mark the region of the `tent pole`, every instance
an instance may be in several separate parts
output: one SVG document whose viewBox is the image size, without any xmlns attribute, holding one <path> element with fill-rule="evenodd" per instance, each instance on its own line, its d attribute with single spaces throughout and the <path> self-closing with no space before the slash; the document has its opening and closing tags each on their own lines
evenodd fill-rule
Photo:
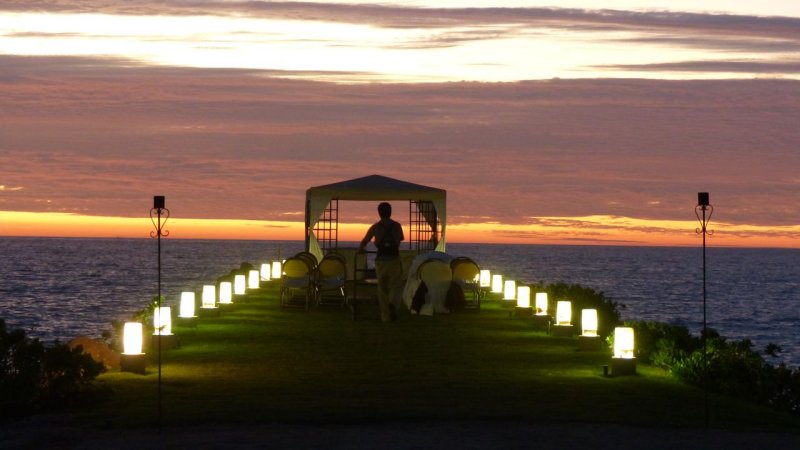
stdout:
<svg viewBox="0 0 800 450">
<path fill-rule="evenodd" d="M 310 212 L 310 201 L 307 197 L 305 208 L 305 251 L 309 251 L 310 247 L 310 216 L 309 218 Z"/>
</svg>

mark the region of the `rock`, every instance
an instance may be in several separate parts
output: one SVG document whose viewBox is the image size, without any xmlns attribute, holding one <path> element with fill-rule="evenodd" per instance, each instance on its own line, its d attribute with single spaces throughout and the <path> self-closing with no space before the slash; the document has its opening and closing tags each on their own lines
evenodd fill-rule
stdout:
<svg viewBox="0 0 800 450">
<path fill-rule="evenodd" d="M 120 364 L 120 357 L 119 353 L 113 350 L 104 342 L 100 340 L 90 338 L 86 336 L 79 336 L 70 341 L 68 344 L 71 349 L 82 345 L 84 353 L 88 353 L 94 360 L 103 364 L 106 369 L 118 368 Z"/>
</svg>

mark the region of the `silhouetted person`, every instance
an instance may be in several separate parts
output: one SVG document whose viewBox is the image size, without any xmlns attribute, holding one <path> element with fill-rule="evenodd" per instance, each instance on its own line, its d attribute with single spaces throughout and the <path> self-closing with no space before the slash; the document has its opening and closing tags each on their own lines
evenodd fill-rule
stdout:
<svg viewBox="0 0 800 450">
<path fill-rule="evenodd" d="M 404 238 L 402 227 L 399 223 L 391 219 L 391 207 L 389 203 L 383 202 L 378 205 L 380 220 L 370 227 L 359 245 L 359 252 L 363 251 L 369 242 L 373 240 L 377 250 L 375 262 L 376 275 L 378 280 L 378 299 L 382 321 L 388 322 L 396 319 L 396 312 L 402 281 L 402 263 L 399 253 L 399 247 Z"/>
</svg>

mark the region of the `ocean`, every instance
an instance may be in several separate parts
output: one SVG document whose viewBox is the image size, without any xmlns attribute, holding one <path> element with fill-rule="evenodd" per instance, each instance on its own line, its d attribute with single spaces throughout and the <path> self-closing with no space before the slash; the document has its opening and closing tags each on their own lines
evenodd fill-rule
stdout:
<svg viewBox="0 0 800 450">
<path fill-rule="evenodd" d="M 152 239 L 0 238 L 0 315 L 11 328 L 22 328 L 31 336 L 47 341 L 66 341 L 78 335 L 97 337 L 104 331 L 111 331 L 111 320 L 126 318 L 145 307 L 157 294 L 157 243 Z M 623 319 L 652 320 L 684 325 L 697 334 L 702 326 L 702 248 L 477 244 L 447 244 L 448 254 L 471 257 L 482 267 L 522 283 L 557 282 L 577 283 L 604 293 L 619 304 Z M 800 316 L 800 250 L 720 248 L 709 246 L 707 250 L 707 324 L 729 339 L 750 339 L 760 351 L 769 343 L 777 344 L 784 349 L 779 359 L 792 367 L 800 367 L 800 336 L 797 332 Z M 162 240 L 162 292 L 169 304 L 177 304 L 181 290 L 197 290 L 247 261 L 255 266 L 290 256 L 303 249 L 303 241 L 181 240 L 167 238 Z"/>
</svg>

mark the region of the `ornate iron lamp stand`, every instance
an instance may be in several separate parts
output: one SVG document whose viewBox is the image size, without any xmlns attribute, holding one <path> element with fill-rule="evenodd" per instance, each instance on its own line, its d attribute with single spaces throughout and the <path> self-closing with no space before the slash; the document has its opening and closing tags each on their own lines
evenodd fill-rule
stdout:
<svg viewBox="0 0 800 450">
<path fill-rule="evenodd" d="M 708 372 L 707 349 L 707 332 L 706 299 L 707 295 L 706 290 L 706 239 L 707 235 L 713 235 L 713 231 L 707 229 L 708 224 L 713 213 L 714 208 L 709 202 L 709 193 L 701 191 L 698 195 L 698 203 L 695 207 L 695 213 L 697 218 L 700 223 L 700 228 L 696 228 L 696 233 L 702 234 L 702 239 L 703 250 L 702 254 L 703 294 L 703 329 L 702 333 L 703 353 L 703 382 L 704 396 L 705 428 L 709 427 L 708 400 Z"/>
<path fill-rule="evenodd" d="M 170 215 L 169 211 L 165 206 L 165 196 L 154 196 L 154 200 L 153 207 L 150 211 L 150 218 L 156 230 L 150 232 L 150 238 L 157 238 L 158 268 L 158 294 L 156 302 L 156 309 L 160 312 L 162 292 L 161 283 L 161 238 L 169 236 L 169 231 L 163 229 Z M 158 425 L 159 433 L 161 432 L 162 418 L 162 380 L 161 341 L 159 333 L 157 356 L 158 374 Z"/>
</svg>

